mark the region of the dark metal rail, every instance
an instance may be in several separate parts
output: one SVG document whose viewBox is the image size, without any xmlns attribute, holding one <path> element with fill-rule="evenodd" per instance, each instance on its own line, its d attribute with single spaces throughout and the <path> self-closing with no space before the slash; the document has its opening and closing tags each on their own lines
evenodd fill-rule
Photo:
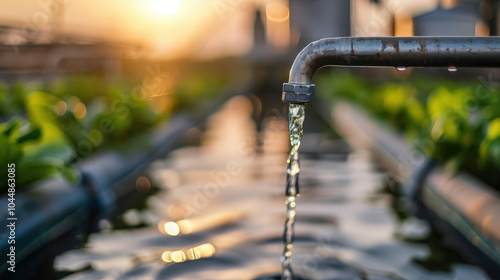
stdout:
<svg viewBox="0 0 500 280">
<path fill-rule="evenodd" d="M 306 103 L 314 101 L 314 86 L 310 83 L 315 72 L 322 67 L 327 66 L 404 67 L 500 67 L 500 37 L 358 37 L 347 37 L 345 38 L 328 38 L 312 42 L 301 51 L 296 58 L 290 71 L 289 82 L 283 85 L 283 101 L 293 103 Z"/>
</svg>

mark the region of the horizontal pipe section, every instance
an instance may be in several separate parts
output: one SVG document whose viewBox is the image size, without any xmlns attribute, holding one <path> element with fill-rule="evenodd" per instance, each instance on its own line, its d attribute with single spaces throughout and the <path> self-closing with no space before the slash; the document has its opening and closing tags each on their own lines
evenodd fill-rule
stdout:
<svg viewBox="0 0 500 280">
<path fill-rule="evenodd" d="M 326 38 L 311 43 L 302 50 L 295 59 L 290 72 L 289 83 L 300 84 L 310 84 L 314 73 L 323 66 L 354 66 L 403 67 L 500 67 L 500 37 L 347 37 L 345 38 Z"/>
</svg>

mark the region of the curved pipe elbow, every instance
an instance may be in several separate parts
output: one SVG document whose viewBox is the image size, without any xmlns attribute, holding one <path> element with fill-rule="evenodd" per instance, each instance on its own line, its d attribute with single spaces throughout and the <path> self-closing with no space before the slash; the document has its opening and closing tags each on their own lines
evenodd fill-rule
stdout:
<svg viewBox="0 0 500 280">
<path fill-rule="evenodd" d="M 329 39 L 323 39 L 313 42 L 309 44 L 298 54 L 293 63 L 290 72 L 289 79 L 289 83 L 294 84 L 311 84 L 314 73 L 322 67 L 326 65 L 326 60 L 330 60 L 325 56 L 325 52 L 330 46 L 334 50 L 339 48 L 335 45 L 339 43 L 338 39 Z"/>
</svg>

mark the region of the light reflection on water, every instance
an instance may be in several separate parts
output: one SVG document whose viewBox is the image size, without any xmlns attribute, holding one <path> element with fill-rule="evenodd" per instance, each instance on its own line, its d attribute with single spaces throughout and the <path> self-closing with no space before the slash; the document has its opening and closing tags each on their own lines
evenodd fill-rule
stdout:
<svg viewBox="0 0 500 280">
<path fill-rule="evenodd" d="M 74 271 L 64 280 L 103 279 L 240 279 L 269 279 L 269 275 L 279 275 L 281 271 L 280 256 L 282 249 L 282 224 L 285 218 L 283 204 L 286 155 L 274 149 L 262 149 L 266 153 L 258 154 L 256 146 L 239 155 L 237 147 L 228 148 L 232 153 L 219 152 L 224 147 L 216 143 L 213 134 L 209 138 L 210 145 L 200 148 L 187 148 L 176 150 L 169 159 L 152 164 L 150 178 L 152 185 L 160 185 L 161 191 L 148 198 L 148 208 L 134 211 L 134 224 L 143 223 L 148 227 L 93 233 L 84 248 L 64 253 L 56 259 L 55 268 L 60 271 Z M 295 273 L 306 279 L 414 279 L 436 280 L 488 279 L 479 268 L 463 264 L 455 264 L 451 272 L 431 272 L 415 264 L 413 259 L 429 257 L 430 247 L 402 242 L 401 237 L 421 237 L 429 232 L 428 224 L 415 218 L 400 222 L 391 210 L 390 195 L 378 192 L 384 185 L 383 175 L 375 171 L 366 154 L 353 154 L 346 160 L 307 159 L 304 155 L 301 164 L 301 201 L 296 206 L 295 241 L 292 264 Z M 225 109 L 230 114 L 242 111 L 248 118 L 219 115 L 216 119 L 223 120 L 219 132 L 223 134 L 223 126 L 232 131 L 231 137 L 239 137 L 238 129 L 253 130 L 248 120 L 250 113 L 245 102 L 240 100 Z M 274 137 L 279 141 L 286 143 L 287 132 L 277 130 Z M 250 145 L 255 145 L 255 130 L 245 134 L 252 139 Z M 269 130 L 264 142 L 272 143 Z M 240 105 L 246 110 L 237 110 Z M 232 141 L 224 141 L 226 146 Z"/>
<path fill-rule="evenodd" d="M 162 253 L 161 258 L 164 262 L 169 263 L 173 262 L 178 263 L 183 262 L 187 260 L 197 260 L 203 258 L 211 257 L 216 251 L 214 245 L 210 243 L 206 243 L 201 245 L 190 248 L 184 251 L 185 250 L 170 251 L 166 251 Z"/>
</svg>

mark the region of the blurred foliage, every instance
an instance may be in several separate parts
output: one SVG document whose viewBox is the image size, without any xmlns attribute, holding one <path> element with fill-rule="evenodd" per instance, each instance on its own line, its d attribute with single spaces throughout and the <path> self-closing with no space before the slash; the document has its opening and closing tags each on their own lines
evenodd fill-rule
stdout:
<svg viewBox="0 0 500 280">
<path fill-rule="evenodd" d="M 499 88 L 487 87 L 477 82 L 465 82 L 442 79 L 434 79 L 418 76 L 413 76 L 405 80 L 397 80 L 379 83 L 347 71 L 334 71 L 317 77 L 318 93 L 331 101 L 346 99 L 364 108 L 377 118 L 389 124 L 404 134 L 406 139 L 416 148 L 433 159 L 444 164 L 452 171 L 464 170 L 475 175 L 487 183 L 499 189 L 500 180 L 497 175 L 500 170 L 500 92 Z"/>
<path fill-rule="evenodd" d="M 152 77 L 147 81 L 134 86 L 126 82 L 107 82 L 100 78 L 90 76 L 65 78 L 50 84 L 39 84 L 16 82 L 10 85 L 0 84 L 0 161 L 3 167 L 12 162 L 16 164 L 16 186 L 20 188 L 45 178 L 56 175 L 63 176 L 71 182 L 78 182 L 79 175 L 75 166 L 81 160 L 92 155 L 103 148 L 112 149 L 121 148 L 130 150 L 148 147 L 145 135 L 156 125 L 167 118 L 173 111 L 203 108 L 204 102 L 221 94 L 225 81 L 209 75 L 201 76 L 190 76 L 175 84 L 166 86 L 163 77 Z M 6 169 L 0 175 L 0 192 L 6 191 L 7 176 Z"/>
</svg>

